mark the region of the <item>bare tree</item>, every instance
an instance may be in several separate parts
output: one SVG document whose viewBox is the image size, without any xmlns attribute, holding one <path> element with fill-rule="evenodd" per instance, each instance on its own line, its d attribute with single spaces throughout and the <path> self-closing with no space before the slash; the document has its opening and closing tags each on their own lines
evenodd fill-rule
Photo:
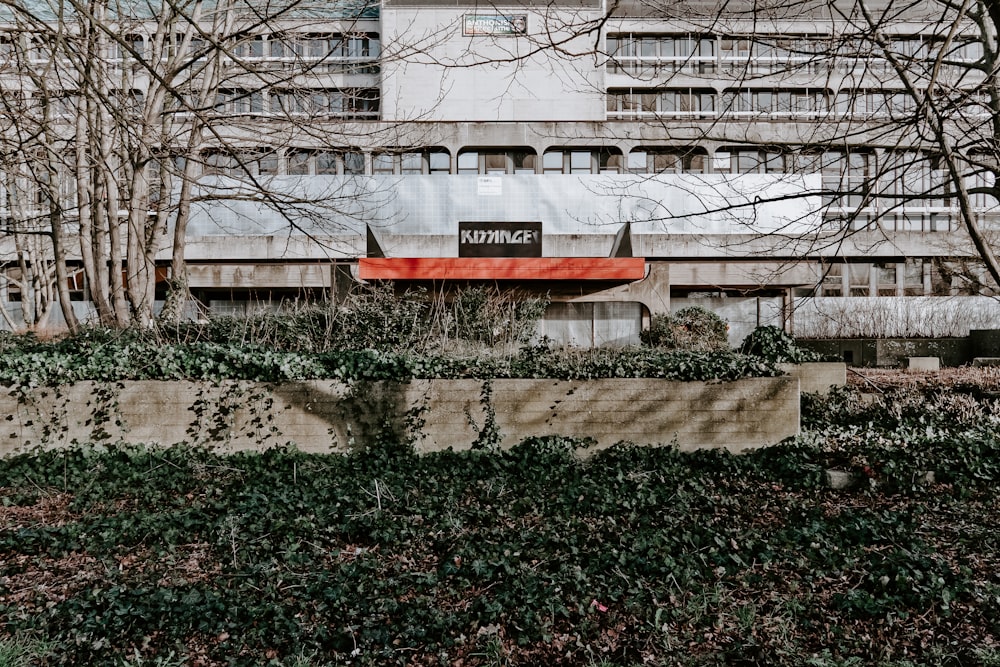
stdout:
<svg viewBox="0 0 1000 667">
<path fill-rule="evenodd" d="M 335 154 L 330 147 L 350 146 L 373 130 L 351 121 L 378 118 L 378 92 L 330 86 L 333 69 L 362 71 L 378 54 L 378 40 L 352 28 L 368 9 L 355 5 L 333 23 L 321 8 L 303 6 L 298 0 L 261 6 L 238 1 L 121 4 L 113 1 L 54 0 L 48 4 L 2 3 L 7 19 L 3 47 L 26 56 L 7 68 L 3 89 L 17 87 L 22 108 L 10 109 L 2 136 L 5 174 L 41 189 L 57 189 L 61 197 L 42 197 L 14 188 L 6 191 L 18 204 L 9 210 L 32 210 L 32 232 L 46 239 L 49 274 L 66 273 L 65 228 L 71 224 L 89 300 L 104 325 L 148 325 L 153 321 L 157 281 L 157 257 L 168 248 L 170 258 L 168 316 L 178 316 L 187 298 L 185 240 L 192 208 L 209 201 L 254 201 L 294 229 L 304 217 L 334 228 L 344 216 L 355 215 L 354 189 L 335 182 L 322 191 L 306 190 L 272 177 L 278 160 L 291 159 L 286 148 L 295 137 L 309 146 L 328 148 L 332 169 L 344 173 L 344 147 Z M 70 325 L 76 324 L 67 298 L 63 310 Z M 265 59 L 263 34 L 269 35 Z M 61 277 L 51 284 L 66 285 Z"/>
<path fill-rule="evenodd" d="M 949 247 L 957 259 L 943 268 L 956 273 L 966 258 L 975 257 L 982 270 L 967 280 L 989 291 L 997 290 L 1000 274 L 995 248 L 1000 92 L 997 88 L 997 12 L 990 2 L 881 2 L 874 5 L 853 0 L 726 2 L 678 6 L 643 0 L 626 4 L 608 22 L 606 48 L 608 72 L 629 75 L 630 86 L 608 91 L 610 117 L 648 121 L 686 148 L 659 156 L 648 171 L 720 172 L 740 175 L 745 197 L 728 196 L 713 178 L 689 176 L 691 198 L 701 201 L 702 217 L 725 212 L 745 233 L 730 242 L 747 246 L 765 238 L 764 254 L 808 255 L 863 254 L 898 244 L 898 232 L 939 232 L 923 252 L 939 256 Z M 780 226 L 757 215 L 761 204 L 812 197 L 815 215 L 793 217 Z M 641 15 L 669 18 L 678 27 L 673 35 L 632 33 L 627 18 Z M 675 210 L 659 205 L 650 219 L 672 224 L 693 218 L 691 209 Z M 756 192 L 747 190 L 750 172 L 797 185 L 792 191 L 771 185 Z M 913 252 L 913 247 L 899 248 L 893 254 Z M 816 176 L 795 182 L 796 174 Z"/>
</svg>

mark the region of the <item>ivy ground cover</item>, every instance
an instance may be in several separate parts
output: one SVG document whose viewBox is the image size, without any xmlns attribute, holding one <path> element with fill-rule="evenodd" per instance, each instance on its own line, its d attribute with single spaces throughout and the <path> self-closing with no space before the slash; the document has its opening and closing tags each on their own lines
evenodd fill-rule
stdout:
<svg viewBox="0 0 1000 667">
<path fill-rule="evenodd" d="M 806 400 L 803 437 L 747 455 L 622 446 L 580 458 L 580 443 L 557 439 L 528 441 L 508 452 L 448 452 L 417 457 L 397 443 L 347 456 L 319 456 L 281 450 L 225 456 L 183 447 L 164 450 L 83 447 L 0 460 L 0 665 L 754 665 L 1000 665 L 1000 501 L 996 493 L 1000 463 L 996 393 L 979 387 L 879 387 Z M 855 488 L 833 491 L 823 483 L 830 466 L 857 475 Z"/>
</svg>

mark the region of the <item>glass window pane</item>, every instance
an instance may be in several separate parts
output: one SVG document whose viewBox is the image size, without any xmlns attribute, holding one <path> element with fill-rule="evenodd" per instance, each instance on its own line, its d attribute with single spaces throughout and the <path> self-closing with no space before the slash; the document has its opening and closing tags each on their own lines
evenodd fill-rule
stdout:
<svg viewBox="0 0 1000 667">
<path fill-rule="evenodd" d="M 459 154 L 458 157 L 458 173 L 479 173 L 479 153 L 475 151 L 467 151 Z"/>
<path fill-rule="evenodd" d="M 374 174 L 390 174 L 394 173 L 395 160 L 395 156 L 388 154 L 374 154 L 372 157 L 373 164 L 372 168 Z"/>
<path fill-rule="evenodd" d="M 419 153 L 405 153 L 400 156 L 401 160 L 401 165 L 400 170 L 402 174 L 421 174 L 423 171 L 423 156 Z"/>
<path fill-rule="evenodd" d="M 645 172 L 647 169 L 647 153 L 644 151 L 638 150 L 634 150 L 628 154 L 628 161 L 627 165 L 629 170 L 635 172 Z"/>
<path fill-rule="evenodd" d="M 784 173 L 783 155 L 781 153 L 769 152 L 765 154 L 765 173 Z"/>
<path fill-rule="evenodd" d="M 357 152 L 349 152 L 344 154 L 344 174 L 359 175 L 364 174 L 364 154 Z"/>
<path fill-rule="evenodd" d="M 274 175 L 278 173 L 278 169 L 279 161 L 276 153 L 268 153 L 259 158 L 258 164 L 259 174 L 262 175 Z"/>
<path fill-rule="evenodd" d="M 324 175 L 337 174 L 337 157 L 335 153 L 327 151 L 323 151 L 316 154 L 316 173 Z"/>
<path fill-rule="evenodd" d="M 536 156 L 532 153 L 518 152 L 512 153 L 515 173 L 535 173 Z"/>
<path fill-rule="evenodd" d="M 684 170 L 694 173 L 705 173 L 706 171 L 705 167 L 706 163 L 705 155 L 701 154 L 690 155 L 685 161 L 686 169 Z"/>
<path fill-rule="evenodd" d="M 675 56 L 683 58 L 687 58 L 691 56 L 692 47 L 690 39 L 686 36 L 675 38 Z"/>
<path fill-rule="evenodd" d="M 304 151 L 293 151 L 288 156 L 288 174 L 293 175 L 309 175 L 309 154 Z"/>
<path fill-rule="evenodd" d="M 507 155 L 504 153 L 487 153 L 485 156 L 485 167 L 486 173 L 507 173 Z"/>
<path fill-rule="evenodd" d="M 760 165 L 760 159 L 757 151 L 741 151 L 736 154 L 737 158 L 737 173 L 755 173 L 759 171 Z"/>
<path fill-rule="evenodd" d="M 679 173 L 681 170 L 681 161 L 679 155 L 671 153 L 654 153 L 652 156 L 652 165 L 654 173 Z"/>
<path fill-rule="evenodd" d="M 543 171 L 547 173 L 561 173 L 563 170 L 563 153 L 560 151 L 549 151 L 543 154 Z"/>
<path fill-rule="evenodd" d="M 448 153 L 438 152 L 431 152 L 429 156 L 430 169 L 431 173 L 446 173 L 450 172 L 450 156 Z"/>
<path fill-rule="evenodd" d="M 620 173 L 623 161 L 621 154 L 603 149 L 598 156 L 600 161 L 599 168 L 600 173 Z"/>
<path fill-rule="evenodd" d="M 590 151 L 572 151 L 570 154 L 570 169 L 571 173 L 590 173 L 591 169 L 591 155 Z"/>
</svg>

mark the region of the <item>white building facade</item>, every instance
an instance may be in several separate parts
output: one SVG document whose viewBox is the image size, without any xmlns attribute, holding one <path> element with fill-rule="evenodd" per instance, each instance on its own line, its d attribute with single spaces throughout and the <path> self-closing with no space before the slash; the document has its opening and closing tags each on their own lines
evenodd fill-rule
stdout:
<svg viewBox="0 0 1000 667">
<path fill-rule="evenodd" d="M 649 315 L 697 302 L 718 310 L 734 323 L 734 340 L 761 323 L 796 329 L 795 306 L 808 302 L 812 314 L 823 299 L 941 297 L 990 292 L 957 216 L 958 204 L 931 143 L 912 135 L 908 123 L 918 106 L 892 67 L 897 54 L 921 63 L 939 55 L 948 26 L 912 13 L 884 25 L 885 53 L 851 39 L 852 23 L 820 4 L 773 12 L 689 3 L 679 6 L 599 0 L 488 5 L 440 0 L 383 0 L 382 4 L 291 14 L 258 26 L 244 16 L 223 37 L 227 75 L 215 81 L 210 105 L 201 108 L 180 94 L 176 114 L 180 126 L 201 118 L 207 128 L 188 159 L 197 161 L 184 249 L 190 290 L 206 304 L 225 312 L 248 302 L 341 290 L 352 281 L 386 280 L 441 289 L 486 281 L 552 299 L 543 332 L 558 340 L 587 344 L 634 342 Z M 980 82 L 961 66 L 982 59 L 982 44 L 961 32 L 940 59 L 973 95 Z M 126 40 L 117 39 L 121 69 L 150 56 L 149 19 L 134 21 Z M 3 249 L 8 278 L 3 298 L 16 309 L 21 271 L 12 247 Z M 156 267 L 168 276 L 171 225 L 166 225 Z M 971 198 L 988 229 L 995 198 L 980 194 Z M 127 84 L 142 99 L 150 77 L 141 66 Z M 8 86 L 25 75 L 9 67 L 0 77 Z M 9 185 L 6 213 L 15 210 Z"/>
</svg>

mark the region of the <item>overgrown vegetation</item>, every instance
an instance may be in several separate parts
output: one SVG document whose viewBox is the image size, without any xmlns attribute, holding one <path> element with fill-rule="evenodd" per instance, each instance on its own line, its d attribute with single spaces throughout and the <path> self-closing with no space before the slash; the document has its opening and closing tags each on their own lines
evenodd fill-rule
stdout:
<svg viewBox="0 0 1000 667">
<path fill-rule="evenodd" d="M 10 457 L 0 464 L 0 651 L 29 651 L 35 665 L 361 665 L 412 664 L 515 665 L 997 665 L 1000 658 L 1000 535 L 997 531 L 1000 400 L 989 391 L 942 392 L 939 387 L 877 387 L 867 381 L 829 397 L 805 399 L 803 435 L 781 445 L 740 456 L 621 445 L 580 459 L 583 442 L 535 438 L 509 451 L 446 452 L 418 457 L 393 444 L 348 456 L 318 456 L 283 450 L 223 456 L 192 448 L 85 447 Z M 861 483 L 848 492 L 824 489 L 824 471 L 832 466 L 856 473 Z"/>
<path fill-rule="evenodd" d="M 810 349 L 801 347 L 796 343 L 794 339 L 778 327 L 771 325 L 759 326 L 741 342 L 740 351 L 745 354 L 760 357 L 775 363 L 799 363 L 823 361 L 822 355 Z"/>
<path fill-rule="evenodd" d="M 988 369 L 953 384 L 888 383 L 874 374 L 826 397 L 804 397 L 802 436 L 744 456 L 621 445 L 595 453 L 582 440 L 534 439 L 500 452 L 488 419 L 472 451 L 414 456 L 409 443 L 385 438 L 367 450 L 329 457 L 279 449 L 225 456 L 199 447 L 150 448 L 105 442 L 0 459 L 0 666 L 98 665 L 178 667 L 376 665 L 882 665 L 1000 665 L 1000 534 L 995 530 L 1000 472 L 1000 377 Z M 87 379 L 176 378 L 275 380 L 321 377 L 374 380 L 419 377 L 654 377 L 703 379 L 775 374 L 773 362 L 804 360 L 788 338 L 765 330 L 748 337 L 744 354 L 652 348 L 568 352 L 524 343 L 524 329 L 508 333 L 514 348 L 500 355 L 431 355 L 402 324 L 434 321 L 441 303 L 411 304 L 380 313 L 375 301 L 348 316 L 317 308 L 255 320 L 211 321 L 149 336 L 94 329 L 60 342 L 0 335 L 0 380 L 15 390 Z M 486 343 L 513 311 L 480 325 L 469 315 L 485 295 L 471 292 L 443 323 L 467 342 Z M 371 349 L 341 349 L 337 336 L 381 315 L 401 330 L 361 339 Z M 853 476 L 853 488 L 832 492 L 824 483 L 832 467 Z"/>
<path fill-rule="evenodd" d="M 371 350 L 346 350 L 314 354 L 210 343 L 168 344 L 124 338 L 94 344 L 78 339 L 53 343 L 36 343 L 11 349 L 0 355 L 0 384 L 23 387 L 65 384 L 86 380 L 182 379 L 275 381 L 323 378 L 347 380 L 407 380 L 411 378 L 497 378 L 526 377 L 580 379 L 600 377 L 656 377 L 681 380 L 735 379 L 751 376 L 773 376 L 781 373 L 765 360 L 732 352 L 705 353 L 632 348 L 623 349 L 557 350 L 541 346 L 528 346 L 508 356 L 459 357 L 438 355 L 401 354 Z"/>
<path fill-rule="evenodd" d="M 276 311 L 262 309 L 240 317 L 210 317 L 198 322 L 164 322 L 154 331 L 140 333 L 159 342 L 173 344 L 213 343 L 221 345 L 258 346 L 288 352 L 320 353 L 341 350 L 370 349 L 398 353 L 420 353 L 469 349 L 509 351 L 529 342 L 547 305 L 546 300 L 484 286 L 472 286 L 447 294 L 431 294 L 420 288 L 397 294 L 390 284 L 376 284 L 357 287 L 339 303 L 307 302 L 285 307 Z"/>
<path fill-rule="evenodd" d="M 716 314 L 699 306 L 690 306 L 669 314 L 662 313 L 652 316 L 649 328 L 641 333 L 641 339 L 644 344 L 659 348 L 703 351 L 728 350 L 728 325 Z"/>
</svg>

